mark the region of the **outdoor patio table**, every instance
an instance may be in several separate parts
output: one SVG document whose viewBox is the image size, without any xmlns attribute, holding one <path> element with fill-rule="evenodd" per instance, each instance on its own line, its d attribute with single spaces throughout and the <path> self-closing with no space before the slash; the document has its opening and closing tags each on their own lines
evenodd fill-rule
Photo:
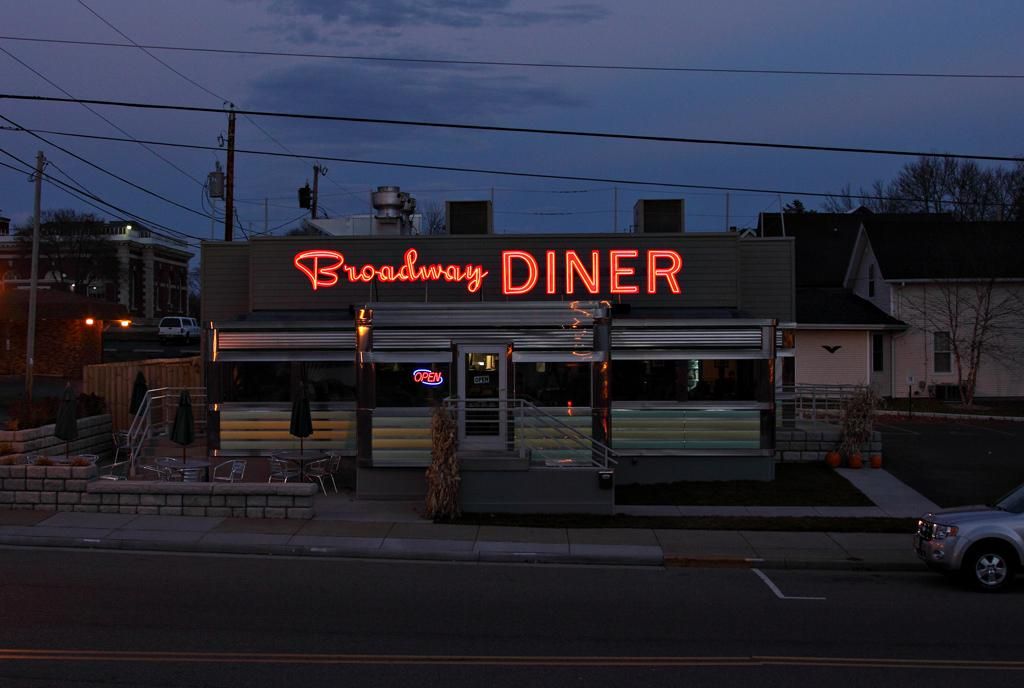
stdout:
<svg viewBox="0 0 1024 688">
<path fill-rule="evenodd" d="M 207 480 L 209 479 L 209 472 L 210 462 L 206 460 L 189 458 L 185 464 L 180 459 L 168 457 L 157 459 L 156 463 L 161 466 L 178 472 L 184 468 L 198 468 L 202 469 Z"/>
<path fill-rule="evenodd" d="M 305 468 L 307 463 L 328 458 L 328 453 L 324 451 L 316 449 L 310 449 L 306 450 L 285 450 L 277 451 L 272 453 L 273 457 L 281 460 L 293 462 L 299 465 L 300 480 L 306 480 Z"/>
</svg>

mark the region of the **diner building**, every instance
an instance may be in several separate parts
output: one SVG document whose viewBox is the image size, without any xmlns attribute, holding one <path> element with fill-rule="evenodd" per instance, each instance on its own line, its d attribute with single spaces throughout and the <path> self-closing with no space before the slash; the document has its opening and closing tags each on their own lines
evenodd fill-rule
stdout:
<svg viewBox="0 0 1024 688">
<path fill-rule="evenodd" d="M 456 420 L 464 510 L 594 511 L 610 504 L 611 484 L 697 479 L 770 479 L 774 476 L 775 374 L 783 340 L 781 326 L 794 318 L 793 239 L 679 231 L 674 233 L 267 237 L 243 242 L 203 242 L 202 269 L 205 376 L 209 397 L 209 441 L 212 452 L 251 456 L 299 445 L 288 433 L 290 402 L 301 385 L 309 391 L 315 430 L 303 445 L 341 450 L 356 462 L 358 495 L 399 498 L 425 494 L 424 469 L 431 460 L 432 409 L 446 404 Z"/>
</svg>

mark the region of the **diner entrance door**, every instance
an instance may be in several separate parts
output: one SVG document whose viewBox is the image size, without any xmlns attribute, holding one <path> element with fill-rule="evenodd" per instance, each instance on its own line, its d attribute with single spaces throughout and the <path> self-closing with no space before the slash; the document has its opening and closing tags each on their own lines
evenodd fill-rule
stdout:
<svg viewBox="0 0 1024 688">
<path fill-rule="evenodd" d="M 459 345 L 458 350 L 458 396 L 462 400 L 458 405 L 459 446 L 468 449 L 494 449 L 505 450 L 508 421 L 508 404 L 507 399 L 508 377 L 506 346 L 480 345 Z"/>
</svg>

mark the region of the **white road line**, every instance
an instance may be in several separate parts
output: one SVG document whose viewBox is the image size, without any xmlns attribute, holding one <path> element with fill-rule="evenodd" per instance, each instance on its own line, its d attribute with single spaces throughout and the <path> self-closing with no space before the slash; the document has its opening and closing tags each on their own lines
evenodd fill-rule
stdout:
<svg viewBox="0 0 1024 688">
<path fill-rule="evenodd" d="M 778 598 L 784 600 L 815 600 L 822 601 L 827 599 L 823 597 L 788 596 L 782 593 L 782 592 L 767 575 L 757 568 L 750 569 L 757 575 L 776 596 Z"/>
</svg>

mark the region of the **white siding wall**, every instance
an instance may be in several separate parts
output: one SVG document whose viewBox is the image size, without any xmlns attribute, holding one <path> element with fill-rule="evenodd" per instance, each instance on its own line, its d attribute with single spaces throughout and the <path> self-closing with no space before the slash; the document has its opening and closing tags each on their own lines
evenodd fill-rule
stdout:
<svg viewBox="0 0 1024 688">
<path fill-rule="evenodd" d="M 887 314 L 890 310 L 890 286 L 885 282 L 869 241 L 865 241 L 863 253 L 857 257 L 853 273 L 853 281 L 849 286 L 856 295 L 870 302 Z M 875 293 L 873 297 L 869 296 L 869 278 L 870 266 L 874 266 L 875 274 Z"/>
<path fill-rule="evenodd" d="M 936 373 L 934 369 L 933 332 L 949 329 L 940 325 L 941 318 L 930 314 L 940 312 L 943 302 L 941 286 L 915 284 L 894 288 L 896 311 L 893 315 L 911 326 L 905 333 L 895 335 L 894 354 L 895 396 L 907 397 L 906 377 L 911 374 L 915 380 L 915 395 L 926 396 L 929 385 L 940 384 L 957 384 L 956 361 L 951 360 L 951 373 Z M 1004 328 L 999 340 L 998 348 L 983 356 L 979 371 L 976 396 L 1024 396 L 1024 332 L 1019 321 L 1014 328 Z M 1011 293 L 1017 299 L 1024 300 L 1024 283 L 1013 283 L 997 289 L 996 299 Z"/>
<path fill-rule="evenodd" d="M 816 330 L 798 330 L 795 337 L 795 381 L 797 385 L 816 384 L 848 384 L 865 385 L 870 383 L 870 354 L 868 333 L 864 331 Z M 841 346 L 835 353 L 829 353 L 823 346 Z"/>
</svg>

